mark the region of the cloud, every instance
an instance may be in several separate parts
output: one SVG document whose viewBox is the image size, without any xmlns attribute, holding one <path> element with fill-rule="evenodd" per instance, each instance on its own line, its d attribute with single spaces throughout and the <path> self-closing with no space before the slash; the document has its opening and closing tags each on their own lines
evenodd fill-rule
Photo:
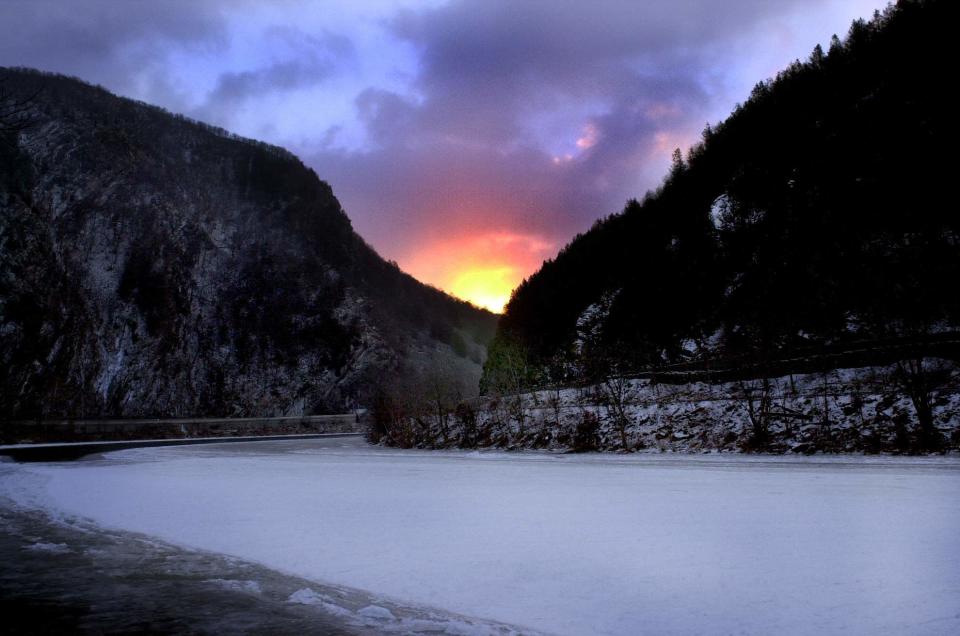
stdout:
<svg viewBox="0 0 960 636">
<path fill-rule="evenodd" d="M 5 0 L 0 6 L 0 65 L 25 66 L 77 76 L 88 81 L 104 85 L 120 93 L 163 102 L 168 108 L 182 106 L 187 95 L 178 94 L 168 76 L 172 70 L 166 66 L 168 52 L 173 48 L 192 51 L 221 50 L 226 44 L 228 34 L 223 17 L 223 9 L 241 7 L 225 1 L 168 0 L 164 2 L 144 0 L 87 0 L 83 2 L 65 2 L 54 0 Z"/>
<path fill-rule="evenodd" d="M 317 86 L 350 66 L 354 61 L 356 52 L 351 41 L 345 37 L 328 32 L 312 35 L 290 26 L 274 26 L 266 29 L 262 37 L 263 44 L 278 60 L 250 70 L 224 72 L 219 75 L 214 86 L 202 104 L 192 109 L 190 115 L 202 120 L 220 121 L 231 118 L 237 110 L 246 106 L 249 101 L 259 99 L 266 95 L 284 94 Z"/>
<path fill-rule="evenodd" d="M 674 0 L 670 2 L 531 0 L 458 0 L 426 3 L 403 0 L 318 5 L 314 2 L 90 0 L 66 3 L 49 0 L 0 1 L 0 64 L 32 66 L 76 75 L 119 92 L 184 112 L 243 134 L 291 147 L 331 183 L 358 229 L 380 252 L 429 282 L 452 289 L 463 272 L 490 271 L 484 282 L 519 281 L 579 231 L 660 183 L 672 150 L 693 143 L 706 122 L 721 119 L 752 85 L 847 27 L 852 18 L 872 13 L 873 0 Z M 500 244 L 495 237 L 523 237 Z"/>
<path fill-rule="evenodd" d="M 423 247 L 455 234 L 512 231 L 543 237 L 559 246 L 598 217 L 619 210 L 627 199 L 659 184 L 674 147 L 689 147 L 707 121 L 719 119 L 750 87 L 731 80 L 726 68 L 736 68 L 739 58 L 760 56 L 776 69 L 793 59 L 777 47 L 797 36 L 788 28 L 797 15 L 833 10 L 829 1 L 695 0 L 668 3 L 527 1 L 485 0 L 481 2 L 456 1 L 430 10 L 404 9 L 388 23 L 392 34 L 418 50 L 420 69 L 412 83 L 417 100 L 388 91 L 368 90 L 356 103 L 372 143 L 364 153 L 312 153 L 308 159 L 335 185 L 363 232 L 402 264 L 415 262 Z M 756 51 L 753 41 L 762 43 L 766 50 Z M 817 40 L 805 42 L 804 54 Z"/>
</svg>

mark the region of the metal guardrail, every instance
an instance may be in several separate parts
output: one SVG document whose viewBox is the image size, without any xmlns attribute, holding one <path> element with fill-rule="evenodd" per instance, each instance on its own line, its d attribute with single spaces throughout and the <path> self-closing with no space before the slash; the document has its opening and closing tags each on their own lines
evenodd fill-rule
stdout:
<svg viewBox="0 0 960 636">
<path fill-rule="evenodd" d="M 290 434 L 310 434 L 359 432 L 361 428 L 359 415 L 355 413 L 329 415 L 235 418 L 140 418 L 106 419 L 17 420 L 0 423 L 2 438 L 10 442 L 30 441 L 35 442 L 63 442 L 96 441 L 107 439 L 121 440 L 143 438 L 186 438 Z"/>
<path fill-rule="evenodd" d="M 199 426 L 208 427 L 220 427 L 225 426 L 247 428 L 272 425 L 315 426 L 327 424 L 337 424 L 354 423 L 359 419 L 355 413 L 326 415 L 234 418 L 136 418 L 114 419 L 64 419 L 36 421 L 32 420 L 12 420 L 7 424 L 14 427 L 37 427 L 50 430 L 85 431 L 135 430 L 146 428 L 168 427 L 174 429 Z"/>
<path fill-rule="evenodd" d="M 107 441 L 43 444 L 25 444 L 0 446 L 0 455 L 5 455 L 19 462 L 35 462 L 72 461 L 91 454 L 147 447 L 248 442 L 287 441 L 324 438 L 359 437 L 362 433 L 323 433 L 319 434 L 248 436 L 191 438 L 180 438 L 120 441 Z"/>
</svg>

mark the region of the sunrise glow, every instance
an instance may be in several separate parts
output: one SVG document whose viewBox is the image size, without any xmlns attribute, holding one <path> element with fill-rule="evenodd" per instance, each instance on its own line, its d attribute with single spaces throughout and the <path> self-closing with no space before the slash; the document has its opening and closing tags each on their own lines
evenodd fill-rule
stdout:
<svg viewBox="0 0 960 636">
<path fill-rule="evenodd" d="M 502 313 L 505 306 L 516 283 L 514 270 L 509 266 L 490 269 L 471 270 L 460 273 L 453 282 L 449 290 L 455 296 L 496 313 Z"/>
<path fill-rule="evenodd" d="M 536 270 L 545 259 L 555 254 L 557 245 L 536 235 L 503 231 L 472 234 L 431 244 L 426 248 L 399 259 L 401 266 L 421 281 L 429 282 L 450 294 L 496 313 L 502 313 L 513 289 L 527 276 Z"/>
<path fill-rule="evenodd" d="M 47 3 L 59 10 L 35 10 L 30 0 L 0 2 L 0 66 L 28 66 L 78 77 L 116 92 L 294 152 L 332 188 L 358 233 L 379 252 L 419 280 L 499 312 L 512 289 L 596 219 L 621 210 L 626 201 L 658 186 L 669 169 L 671 153 L 697 142 L 705 123 L 721 121 L 759 80 L 808 55 L 816 41 L 827 45 L 832 33 L 843 33 L 852 19 L 871 15 L 877 0 L 749 3 L 689 2 L 682 9 L 666 10 L 670 3 L 618 10 L 590 3 L 414 2 L 399 0 L 336 3 L 337 11 L 319 9 L 314 2 L 84 2 L 84 11 L 66 9 L 80 0 Z M 148 50 L 150 64 L 139 63 Z"/>
</svg>

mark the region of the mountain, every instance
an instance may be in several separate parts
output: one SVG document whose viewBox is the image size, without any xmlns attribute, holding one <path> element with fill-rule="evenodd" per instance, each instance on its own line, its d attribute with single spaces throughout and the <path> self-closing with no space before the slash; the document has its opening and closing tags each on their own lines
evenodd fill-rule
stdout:
<svg viewBox="0 0 960 636">
<path fill-rule="evenodd" d="M 960 322 L 960 219 L 951 202 L 955 197 L 950 145 L 956 121 L 947 91 L 952 63 L 953 4 L 942 0 L 902 1 L 867 21 L 854 22 L 844 42 L 835 37 L 826 53 L 818 45 L 806 63 L 796 62 L 772 80 L 758 83 L 749 98 L 725 121 L 704 131 L 702 140 L 684 157 L 678 150 L 663 186 L 577 237 L 515 291 L 504 313 L 485 370 L 484 391 L 603 377 L 611 372 L 632 373 L 682 364 L 692 369 L 757 367 L 776 362 L 783 373 L 792 371 L 790 359 L 828 356 L 852 347 L 872 353 L 857 360 L 888 364 L 900 355 L 930 352 L 925 343 L 949 340 L 956 360 Z M 920 344 L 897 350 L 905 341 Z"/>
<path fill-rule="evenodd" d="M 422 284 L 382 258 L 356 234 L 329 185 L 287 151 L 187 119 L 70 78 L 21 69 L 0 70 L 0 418 L 307 414 L 340 410 L 365 401 L 380 382 L 433 365 L 466 387 L 475 385 L 497 317 Z"/>
</svg>

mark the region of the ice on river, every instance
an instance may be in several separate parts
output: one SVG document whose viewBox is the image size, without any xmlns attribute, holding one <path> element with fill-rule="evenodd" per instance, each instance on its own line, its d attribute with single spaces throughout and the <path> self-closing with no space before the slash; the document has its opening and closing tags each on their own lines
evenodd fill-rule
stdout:
<svg viewBox="0 0 960 636">
<path fill-rule="evenodd" d="M 130 450 L 76 463 L 1 466 L 0 493 L 23 505 L 89 518 L 101 526 L 149 534 L 176 544 L 233 555 L 317 582 L 366 590 L 383 597 L 559 634 L 818 633 L 873 634 L 960 634 L 960 458 L 794 458 L 723 456 L 634 456 L 392 451 L 341 439 Z"/>
</svg>

